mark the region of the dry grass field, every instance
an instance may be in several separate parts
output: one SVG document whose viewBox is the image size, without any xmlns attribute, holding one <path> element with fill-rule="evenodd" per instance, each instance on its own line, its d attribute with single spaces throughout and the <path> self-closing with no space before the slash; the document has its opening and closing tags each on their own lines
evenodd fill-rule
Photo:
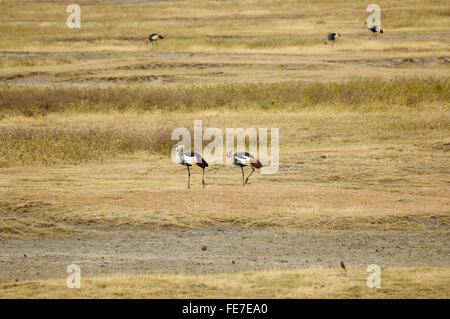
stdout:
<svg viewBox="0 0 450 319">
<path fill-rule="evenodd" d="M 0 288 L 5 291 L 5 298 L 98 298 L 99 295 L 105 298 L 205 298 L 266 298 L 330 298 L 426 298 L 432 296 L 439 298 L 448 298 L 449 290 L 449 274 L 447 269 L 435 268 L 402 268 L 388 267 L 384 269 L 386 286 L 382 289 L 367 289 L 365 280 L 367 275 L 364 269 L 358 268 L 353 271 L 352 275 L 346 275 L 339 271 L 321 268 L 303 269 L 292 271 L 252 271 L 235 274 L 203 275 L 191 276 L 172 274 L 154 275 L 148 276 L 119 274 L 112 276 L 89 278 L 84 279 L 81 289 L 68 289 L 61 284 L 62 280 L 48 280 L 36 282 L 29 282 L 0 284 Z"/>
<path fill-rule="evenodd" d="M 0 17 L 0 268 L 0 298 L 449 298 L 450 244 L 450 67 L 450 9 L 446 1 L 381 1 L 383 34 L 371 34 L 364 26 L 367 3 L 348 0 L 330 8 L 327 1 L 108 1 L 78 1 L 82 11 L 81 29 L 66 28 L 66 1 L 2 1 L 0 11 L 9 13 Z M 226 163 L 212 163 L 206 170 L 206 188 L 201 188 L 201 169 L 192 168 L 191 189 L 186 189 L 187 169 L 170 161 L 171 131 L 179 126 L 193 130 L 193 120 L 203 120 L 203 128 L 279 128 L 280 170 L 275 174 L 253 174 L 247 187 L 242 188 L 240 168 Z M 75 263 L 82 268 L 82 289 L 66 288 L 67 265 Z M 382 288 L 366 288 L 367 265 L 381 265 Z M 145 38 L 154 31 L 166 36 L 157 46 L 144 45 Z M 329 31 L 343 34 L 332 48 L 322 43 Z M 338 266 L 342 260 L 348 266 L 346 275 Z"/>
</svg>

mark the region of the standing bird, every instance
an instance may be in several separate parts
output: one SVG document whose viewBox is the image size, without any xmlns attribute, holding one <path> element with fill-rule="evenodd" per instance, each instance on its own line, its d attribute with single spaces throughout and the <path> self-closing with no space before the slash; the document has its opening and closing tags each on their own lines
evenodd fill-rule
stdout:
<svg viewBox="0 0 450 319">
<path fill-rule="evenodd" d="M 341 37 L 341 34 L 339 33 L 330 33 L 327 35 L 327 39 L 324 42 L 325 45 L 328 45 L 331 41 L 332 47 L 333 47 L 336 40 L 336 39 Z"/>
<path fill-rule="evenodd" d="M 347 272 L 346 267 L 343 261 L 341 261 L 340 265 L 342 269 L 346 272 Z"/>
<path fill-rule="evenodd" d="M 192 151 L 184 151 L 184 147 L 183 145 L 179 145 L 175 147 L 175 151 L 177 152 L 175 158 L 177 163 L 178 163 L 187 167 L 188 175 L 188 188 L 190 188 L 190 168 L 194 165 L 196 165 L 202 168 L 202 183 L 203 189 L 205 186 L 204 178 L 205 168 L 209 166 L 207 162 L 197 153 Z"/>
<path fill-rule="evenodd" d="M 375 25 L 368 25 L 367 20 L 365 23 L 367 29 L 373 33 L 380 32 L 382 35 L 383 31 L 383 30 L 377 26 Z"/>
<path fill-rule="evenodd" d="M 157 40 L 162 39 L 163 39 L 165 38 L 161 35 L 157 33 L 154 33 L 149 35 L 148 39 L 145 40 L 146 43 L 152 43 L 150 44 L 157 43 Z"/>
<path fill-rule="evenodd" d="M 259 169 L 263 166 L 262 165 L 259 161 L 260 160 L 255 159 L 253 155 L 247 152 L 238 152 L 233 154 L 232 152 L 227 152 L 227 160 L 228 162 L 240 167 L 242 172 L 242 176 L 243 186 L 248 183 L 248 180 L 255 170 L 255 168 Z M 248 165 L 252 168 L 252 172 L 249 174 L 245 180 L 244 179 L 245 176 L 243 167 Z"/>
</svg>

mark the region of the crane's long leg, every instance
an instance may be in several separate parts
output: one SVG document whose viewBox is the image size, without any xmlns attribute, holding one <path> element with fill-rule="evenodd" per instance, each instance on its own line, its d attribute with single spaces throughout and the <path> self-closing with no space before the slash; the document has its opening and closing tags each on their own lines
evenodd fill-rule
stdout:
<svg viewBox="0 0 450 319">
<path fill-rule="evenodd" d="M 243 166 L 241 166 L 242 176 L 243 188 L 245 185 L 245 184 L 244 180 L 245 176 L 243 168 Z"/>
<path fill-rule="evenodd" d="M 205 170 L 206 169 L 202 168 L 202 172 L 203 170 L 202 175 L 202 183 L 204 189 L 205 187 L 204 174 Z"/>
<path fill-rule="evenodd" d="M 190 170 L 189 166 L 187 166 L 188 174 L 188 188 L 190 188 L 190 179 L 191 173 L 190 175 Z"/>
<path fill-rule="evenodd" d="M 252 168 L 252 171 L 248 176 L 245 181 L 245 184 L 249 183 L 248 182 L 249 177 L 252 175 L 255 170 L 255 168 L 254 167 L 250 167 Z"/>
</svg>

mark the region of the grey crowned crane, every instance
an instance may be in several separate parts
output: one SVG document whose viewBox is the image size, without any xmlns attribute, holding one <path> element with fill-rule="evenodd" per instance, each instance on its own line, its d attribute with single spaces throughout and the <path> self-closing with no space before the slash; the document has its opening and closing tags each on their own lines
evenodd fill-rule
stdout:
<svg viewBox="0 0 450 319">
<path fill-rule="evenodd" d="M 184 151 L 184 147 L 183 145 L 179 145 L 175 147 L 176 155 L 176 159 L 177 163 L 187 167 L 188 175 L 188 188 L 190 188 L 190 167 L 196 165 L 202 168 L 202 184 L 203 188 L 205 187 L 205 183 L 204 178 L 205 168 L 209 166 L 207 162 L 197 153 L 192 151 Z"/>
<path fill-rule="evenodd" d="M 327 39 L 324 42 L 325 45 L 328 45 L 331 41 L 332 47 L 333 47 L 336 40 L 336 39 L 341 37 L 341 34 L 339 33 L 330 33 L 327 35 Z"/>
<path fill-rule="evenodd" d="M 247 152 L 238 152 L 233 154 L 232 152 L 227 152 L 227 162 L 231 163 L 241 168 L 243 186 L 248 183 L 248 180 L 255 170 L 256 169 L 254 168 L 259 169 L 263 166 L 262 165 L 259 161 L 260 160 L 255 159 L 253 155 Z M 245 180 L 244 181 L 245 176 L 243 167 L 245 166 L 250 166 L 252 169 L 251 173 L 249 174 Z"/>
<path fill-rule="evenodd" d="M 165 39 L 164 38 L 161 34 L 155 33 L 149 35 L 148 39 L 145 40 L 146 43 L 152 43 L 150 44 L 157 43 L 157 40 L 161 39 Z"/>
<path fill-rule="evenodd" d="M 374 33 L 378 32 L 383 33 L 383 30 L 377 26 L 375 25 L 371 25 L 373 24 L 369 25 L 366 20 L 365 24 L 366 28 L 373 33 Z"/>
</svg>

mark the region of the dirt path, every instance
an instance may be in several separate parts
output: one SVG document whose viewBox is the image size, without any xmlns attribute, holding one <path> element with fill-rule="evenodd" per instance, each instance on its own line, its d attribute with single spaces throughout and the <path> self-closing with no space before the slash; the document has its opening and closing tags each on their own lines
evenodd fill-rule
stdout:
<svg viewBox="0 0 450 319">
<path fill-rule="evenodd" d="M 212 273 L 250 270 L 299 268 L 316 266 L 337 267 L 342 259 L 347 265 L 368 265 L 374 263 L 384 266 L 390 265 L 403 266 L 450 266 L 450 234 L 447 227 L 436 230 L 383 231 L 323 230 L 303 229 L 241 228 L 237 226 L 211 227 L 192 230 L 168 229 L 164 230 L 134 229 L 106 229 L 112 235 L 89 235 L 83 234 L 67 237 L 48 236 L 33 240 L 16 240 L 6 239 L 0 240 L 0 282 L 35 279 L 67 277 L 66 266 L 73 263 L 80 265 L 83 275 L 96 276 L 111 273 L 153 273 L 157 272 Z"/>
</svg>

